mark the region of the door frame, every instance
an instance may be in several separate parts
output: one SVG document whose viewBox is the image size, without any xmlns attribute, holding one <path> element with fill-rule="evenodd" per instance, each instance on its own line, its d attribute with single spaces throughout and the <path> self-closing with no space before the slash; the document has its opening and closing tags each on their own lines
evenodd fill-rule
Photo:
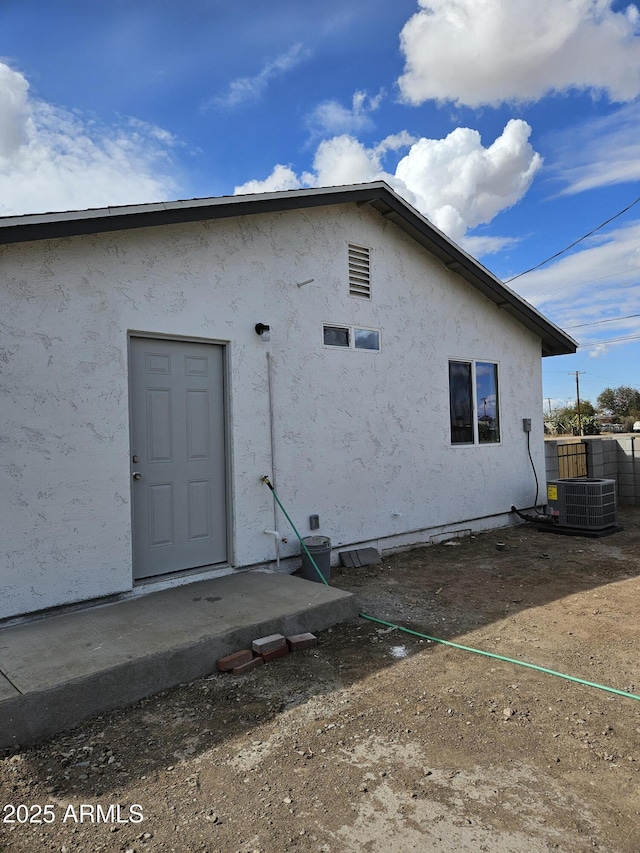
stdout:
<svg viewBox="0 0 640 853">
<path fill-rule="evenodd" d="M 223 392 L 222 397 L 224 430 L 225 484 L 227 555 L 227 562 L 223 563 L 178 570 L 149 578 L 135 579 L 133 554 L 134 517 L 133 484 L 129 473 L 130 527 L 131 555 L 131 569 L 132 583 L 134 587 L 161 583 L 193 574 L 204 574 L 216 572 L 227 567 L 235 565 L 235 542 L 233 536 L 234 527 L 232 475 L 231 412 L 231 403 L 230 384 L 231 372 L 230 341 L 211 338 L 162 333 L 143 330 L 127 329 L 127 375 L 129 432 L 128 441 L 128 468 L 131 468 L 133 440 L 131 338 L 143 338 L 163 341 L 208 344 L 222 347 Z"/>
</svg>

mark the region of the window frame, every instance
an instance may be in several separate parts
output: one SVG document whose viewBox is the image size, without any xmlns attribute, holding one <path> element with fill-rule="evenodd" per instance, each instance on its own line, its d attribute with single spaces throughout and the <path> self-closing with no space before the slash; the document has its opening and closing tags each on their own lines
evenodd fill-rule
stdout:
<svg viewBox="0 0 640 853">
<path fill-rule="evenodd" d="M 376 353 L 380 353 L 382 348 L 381 338 L 382 337 L 380 328 L 361 326 L 362 325 L 328 322 L 322 322 L 322 346 L 326 349 L 343 351 L 345 350 L 357 352 Z M 348 334 L 348 346 L 329 344 L 325 343 L 325 329 L 335 329 L 346 330 Z M 372 348 L 356 346 L 356 332 L 374 332 L 377 336 L 378 348 Z"/>
<path fill-rule="evenodd" d="M 449 443 L 451 447 L 493 447 L 502 445 L 502 426 L 500 378 L 501 370 L 499 361 L 482 358 L 472 358 L 450 357 L 448 361 L 449 418 Z M 451 368 L 452 364 L 459 364 L 470 365 L 470 392 L 472 440 L 468 441 L 454 441 L 454 426 L 453 422 Z M 493 367 L 496 400 L 495 415 L 497 436 L 497 440 L 482 440 L 480 436 L 480 420 L 478 398 L 478 385 L 477 374 L 479 365 L 488 365 Z"/>
<path fill-rule="evenodd" d="M 358 351 L 375 352 L 380 352 L 381 348 L 381 335 L 379 329 L 359 326 L 353 326 L 352 329 L 353 348 Z M 377 337 L 377 347 L 358 346 L 357 341 L 357 332 L 374 333 Z"/>
<path fill-rule="evenodd" d="M 330 349 L 341 350 L 352 348 L 352 336 L 350 327 L 348 325 L 335 323 L 322 323 L 322 339 L 323 347 Z M 347 342 L 346 346 L 339 344 L 330 344 L 326 343 L 325 332 L 327 329 L 336 330 L 342 330 L 347 332 Z"/>
</svg>

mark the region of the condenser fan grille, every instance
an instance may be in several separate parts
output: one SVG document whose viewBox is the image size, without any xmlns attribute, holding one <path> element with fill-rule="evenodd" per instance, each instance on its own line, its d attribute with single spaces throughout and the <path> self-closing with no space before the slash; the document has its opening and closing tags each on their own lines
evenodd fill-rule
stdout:
<svg viewBox="0 0 640 853">
<path fill-rule="evenodd" d="M 590 530 L 600 530 L 617 524 L 616 495 L 616 485 L 614 480 L 604 479 L 573 479 L 566 478 L 548 482 L 548 504 L 552 514 L 556 516 L 560 525 Z"/>
</svg>

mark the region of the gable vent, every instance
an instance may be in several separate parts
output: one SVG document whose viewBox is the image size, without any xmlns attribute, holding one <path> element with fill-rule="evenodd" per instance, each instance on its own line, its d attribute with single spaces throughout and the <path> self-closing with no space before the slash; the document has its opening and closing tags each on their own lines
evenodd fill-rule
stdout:
<svg viewBox="0 0 640 853">
<path fill-rule="evenodd" d="M 370 249 L 349 243 L 348 248 L 349 274 L 349 294 L 353 296 L 370 299 L 371 295 L 370 260 Z"/>
</svg>

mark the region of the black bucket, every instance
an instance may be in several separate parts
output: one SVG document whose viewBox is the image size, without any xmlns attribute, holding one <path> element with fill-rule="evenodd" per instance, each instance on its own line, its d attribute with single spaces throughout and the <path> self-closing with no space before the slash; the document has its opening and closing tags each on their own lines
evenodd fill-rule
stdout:
<svg viewBox="0 0 640 853">
<path fill-rule="evenodd" d="M 307 548 L 302 547 L 302 559 L 301 576 L 305 579 L 318 582 L 322 582 L 320 577 L 309 556 L 310 555 L 325 580 L 329 580 L 330 574 L 331 541 L 328 537 L 320 536 L 310 536 L 301 540 Z"/>
</svg>

